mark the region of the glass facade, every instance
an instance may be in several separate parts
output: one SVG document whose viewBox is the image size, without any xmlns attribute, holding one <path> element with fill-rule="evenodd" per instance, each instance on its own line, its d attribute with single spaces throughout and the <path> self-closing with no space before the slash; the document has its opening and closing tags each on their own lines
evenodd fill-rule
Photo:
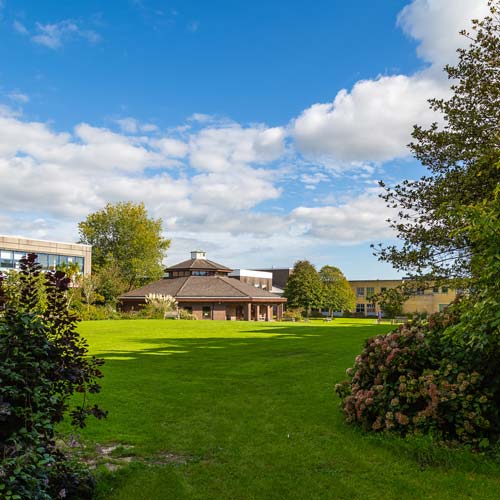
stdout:
<svg viewBox="0 0 500 500">
<path fill-rule="evenodd" d="M 68 265 L 73 263 L 77 264 L 80 272 L 83 273 L 84 269 L 84 257 L 53 254 L 39 253 L 37 256 L 37 261 L 41 265 L 43 270 L 53 270 L 64 263 Z M 0 249 L 0 270 L 4 270 L 19 269 L 21 258 L 26 255 L 26 253 L 17 251 Z"/>
</svg>

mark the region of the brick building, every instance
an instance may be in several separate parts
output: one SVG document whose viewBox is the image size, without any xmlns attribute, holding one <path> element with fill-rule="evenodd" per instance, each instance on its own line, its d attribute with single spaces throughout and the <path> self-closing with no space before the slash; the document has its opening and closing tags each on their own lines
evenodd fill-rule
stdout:
<svg viewBox="0 0 500 500">
<path fill-rule="evenodd" d="M 272 287 L 271 275 L 267 273 L 250 273 L 240 269 L 236 272 L 222 265 L 207 259 L 204 251 L 193 251 L 190 259 L 165 269 L 165 278 L 126 293 L 120 297 L 121 306 L 124 311 L 136 310 L 145 304 L 145 297 L 149 294 L 171 295 L 176 298 L 179 307 L 192 313 L 197 319 L 216 320 L 223 320 L 272 321 L 274 308 L 277 320 L 282 318 L 283 305 L 287 300 L 269 292 Z"/>
</svg>

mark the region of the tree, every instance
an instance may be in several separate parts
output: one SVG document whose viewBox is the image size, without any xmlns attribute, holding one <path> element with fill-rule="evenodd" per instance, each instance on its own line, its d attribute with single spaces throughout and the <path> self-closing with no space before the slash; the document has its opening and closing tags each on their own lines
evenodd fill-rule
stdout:
<svg viewBox="0 0 500 500">
<path fill-rule="evenodd" d="M 432 279 L 458 279 L 470 276 L 471 247 L 467 232 L 455 232 L 456 228 L 465 225 L 461 208 L 492 198 L 494 191 L 500 180 L 500 19 L 497 13 L 500 1 L 489 1 L 491 15 L 480 21 L 473 21 L 472 33 L 461 32 L 471 41 L 468 48 L 458 50 L 459 59 L 456 66 L 448 66 L 444 69 L 453 83 L 451 87 L 452 94 L 449 99 L 430 99 L 431 109 L 442 114 L 445 125 L 441 128 L 436 122 L 428 129 L 418 126 L 414 127 L 413 136 L 414 142 L 410 146 L 415 158 L 428 168 L 429 174 L 416 181 L 407 180 L 391 189 L 380 182 L 386 193 L 381 196 L 390 207 L 399 209 L 398 220 L 388 220 L 403 242 L 401 247 L 394 245 L 376 251 L 381 260 L 389 262 L 396 268 L 407 272 L 413 277 Z"/>
<path fill-rule="evenodd" d="M 162 261 L 171 242 L 162 237 L 162 220 L 149 218 L 143 203 L 137 204 L 130 202 L 121 202 L 114 204 L 108 203 L 105 208 L 87 216 L 86 220 L 79 224 L 80 243 L 92 245 L 92 270 L 99 272 L 103 269 L 114 268 L 125 283 L 128 290 L 161 277 L 163 273 Z"/>
<path fill-rule="evenodd" d="M 311 309 L 321 307 L 322 299 L 322 284 L 315 268 L 308 260 L 302 261 L 297 261 L 294 266 L 293 271 L 287 282 L 284 295 L 288 300 L 288 306 L 292 307 L 302 307 L 306 312 L 308 317 Z"/>
<path fill-rule="evenodd" d="M 390 288 L 378 295 L 374 297 L 374 300 L 378 301 L 381 309 L 386 317 L 393 318 L 402 314 L 403 306 L 406 301 L 410 296 L 408 291 L 403 287 L 397 287 L 395 288 Z"/>
<path fill-rule="evenodd" d="M 356 301 L 355 296 L 347 280 L 339 268 L 329 265 L 322 267 L 319 273 L 319 277 L 322 284 L 323 307 L 327 308 L 330 316 L 332 315 L 333 311 L 339 311 L 350 310 L 354 308 Z"/>
</svg>

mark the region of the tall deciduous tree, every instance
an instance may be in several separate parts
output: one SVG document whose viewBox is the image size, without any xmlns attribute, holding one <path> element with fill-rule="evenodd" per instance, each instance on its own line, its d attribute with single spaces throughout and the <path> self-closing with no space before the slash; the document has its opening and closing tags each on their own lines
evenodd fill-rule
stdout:
<svg viewBox="0 0 500 500">
<path fill-rule="evenodd" d="M 491 15 L 483 20 L 473 22 L 472 33 L 462 32 L 471 42 L 468 48 L 458 50 L 459 59 L 456 66 L 448 66 L 444 69 L 452 82 L 450 99 L 430 99 L 431 108 L 444 117 L 444 127 L 436 123 L 427 129 L 416 125 L 413 132 L 414 141 L 410 146 L 415 158 L 428 168 L 429 174 L 416 181 L 408 180 L 392 188 L 387 188 L 383 197 L 389 206 L 399 209 L 399 219 L 389 221 L 403 242 L 402 246 L 389 246 L 379 250 L 381 260 L 388 261 L 396 268 L 416 276 L 432 278 L 462 278 L 470 275 L 471 247 L 467 233 L 457 232 L 456 228 L 464 225 L 461 208 L 491 198 L 500 178 L 500 18 L 497 13 L 500 6 L 500 0 L 489 1 Z"/>
<path fill-rule="evenodd" d="M 109 204 L 103 209 L 89 215 L 84 222 L 79 223 L 80 243 L 93 245 L 92 256 L 93 271 L 113 267 L 119 272 L 121 278 L 129 289 L 140 286 L 146 282 L 161 278 L 163 271 L 162 261 L 171 241 L 162 238 L 162 220 L 149 218 L 143 203 L 120 202 L 116 204 Z"/>
<path fill-rule="evenodd" d="M 311 309 L 321 307 L 322 299 L 322 285 L 318 273 L 313 265 L 307 260 L 297 261 L 294 266 L 293 271 L 287 282 L 284 295 L 288 300 L 288 306 L 293 308 L 298 307 L 304 308 L 308 316 Z"/>
<path fill-rule="evenodd" d="M 329 312 L 330 317 L 334 311 L 341 311 L 353 309 L 356 301 L 355 296 L 347 280 L 339 268 L 326 265 L 320 270 L 319 275 L 323 289 L 323 308 L 324 306 Z"/>
</svg>

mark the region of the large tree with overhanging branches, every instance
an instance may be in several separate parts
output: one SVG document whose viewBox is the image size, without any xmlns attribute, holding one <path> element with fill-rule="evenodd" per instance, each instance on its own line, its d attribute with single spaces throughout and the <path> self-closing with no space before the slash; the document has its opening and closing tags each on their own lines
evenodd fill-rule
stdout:
<svg viewBox="0 0 500 500">
<path fill-rule="evenodd" d="M 458 50 L 458 64 L 444 68 L 451 83 L 451 96 L 447 99 L 432 99 L 429 106 L 444 119 L 444 126 L 440 126 L 437 121 L 429 128 L 415 126 L 410 148 L 415 158 L 428 169 L 428 174 L 417 180 L 406 180 L 391 188 L 380 182 L 385 191 L 382 197 L 390 208 L 398 209 L 398 217 L 389 221 L 403 245 L 380 246 L 376 251 L 380 259 L 391 263 L 396 268 L 421 279 L 461 279 L 471 276 L 471 257 L 474 250 L 466 232 L 455 230 L 465 224 L 462 208 L 492 197 L 500 181 L 500 33 L 499 0 L 489 1 L 491 14 L 483 20 L 474 20 L 472 30 L 461 34 L 469 40 L 469 46 Z"/>
</svg>

